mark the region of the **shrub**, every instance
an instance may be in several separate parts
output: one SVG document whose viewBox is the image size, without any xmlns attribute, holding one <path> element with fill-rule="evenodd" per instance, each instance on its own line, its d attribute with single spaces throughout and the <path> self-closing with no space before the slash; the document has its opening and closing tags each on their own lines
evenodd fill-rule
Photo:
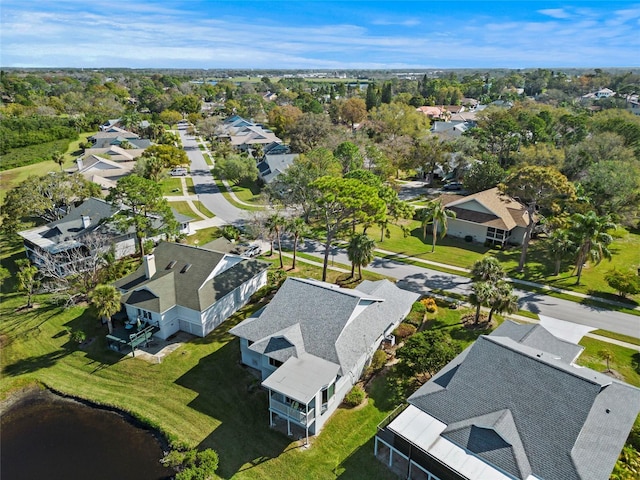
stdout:
<svg viewBox="0 0 640 480">
<path fill-rule="evenodd" d="M 431 297 L 423 298 L 420 302 L 424 307 L 427 312 L 432 313 L 436 313 L 438 309 L 435 299 Z"/>
<path fill-rule="evenodd" d="M 425 304 L 421 301 L 417 302 L 414 302 L 414 303 L 411 310 L 412 312 L 423 313 L 426 311 Z"/>
<path fill-rule="evenodd" d="M 71 340 L 78 343 L 81 343 L 85 341 L 87 336 L 85 332 L 81 330 L 72 330 L 70 334 Z"/>
<path fill-rule="evenodd" d="M 373 371 L 377 371 L 381 369 L 385 366 L 387 359 L 386 353 L 382 350 L 376 350 L 373 355 L 370 367 Z"/>
<path fill-rule="evenodd" d="M 345 397 L 344 402 L 347 406 L 351 407 L 355 407 L 361 404 L 365 397 L 365 393 L 361 386 L 355 385 L 351 390 Z"/>
<path fill-rule="evenodd" d="M 396 337 L 402 339 L 404 339 L 412 335 L 416 332 L 416 327 L 407 323 L 401 323 L 393 332 Z"/>
<path fill-rule="evenodd" d="M 240 233 L 239 229 L 231 225 L 227 225 L 222 228 L 222 233 L 224 237 L 231 241 L 235 241 L 239 239 L 240 235 Z"/>
</svg>

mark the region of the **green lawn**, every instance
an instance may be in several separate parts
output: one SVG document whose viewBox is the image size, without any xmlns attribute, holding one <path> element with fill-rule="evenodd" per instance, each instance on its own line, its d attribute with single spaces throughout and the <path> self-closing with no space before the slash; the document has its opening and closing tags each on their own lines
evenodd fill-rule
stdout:
<svg viewBox="0 0 640 480">
<path fill-rule="evenodd" d="M 640 265 L 640 234 L 636 232 L 619 232 L 610 248 L 613 254 L 612 261 L 605 260 L 599 265 L 588 264 L 583 271 L 581 285 L 575 286 L 576 277 L 572 275 L 574 265 L 564 262 L 561 274 L 557 277 L 552 276 L 554 265 L 549 259 L 541 242 L 533 241 L 529 248 L 526 270 L 522 273 L 516 272 L 521 249 L 513 247 L 506 250 L 497 249 L 451 237 L 438 238 L 435 251 L 431 252 L 432 238 L 428 230 L 426 241 L 422 237 L 422 229 L 418 221 L 407 222 L 410 233 L 406 238 L 399 227 L 390 226 L 391 237 L 380 241 L 380 228 L 370 227 L 367 232 L 377 242 L 377 248 L 455 266 L 468 268 L 477 260 L 486 255 L 497 256 L 510 276 L 537 282 L 551 286 L 583 293 L 594 294 L 617 301 L 622 301 L 606 283 L 604 276 L 609 270 L 615 268 L 636 270 Z M 630 300 L 640 303 L 640 295 L 634 295 Z"/>
<path fill-rule="evenodd" d="M 159 183 L 161 187 L 163 196 L 179 196 L 183 195 L 181 179 L 180 177 L 175 177 L 167 176 L 169 177 L 162 178 Z"/>
<path fill-rule="evenodd" d="M 242 182 L 238 185 L 232 185 L 231 188 L 232 192 L 238 197 L 238 199 L 244 202 L 258 206 L 264 204 L 263 198 L 261 196 L 261 189 L 257 186 L 256 182 Z"/>
<path fill-rule="evenodd" d="M 227 201 L 238 208 L 250 211 L 262 211 L 265 209 L 262 207 L 254 206 L 250 206 L 239 203 L 233 198 L 231 196 L 224 184 L 220 180 L 216 178 L 215 182 L 221 192 Z"/>
<path fill-rule="evenodd" d="M 169 202 L 170 207 L 178 213 L 188 216 L 194 219 L 195 221 L 202 219 L 194 212 L 186 201 L 182 201 L 176 202 Z"/>
</svg>

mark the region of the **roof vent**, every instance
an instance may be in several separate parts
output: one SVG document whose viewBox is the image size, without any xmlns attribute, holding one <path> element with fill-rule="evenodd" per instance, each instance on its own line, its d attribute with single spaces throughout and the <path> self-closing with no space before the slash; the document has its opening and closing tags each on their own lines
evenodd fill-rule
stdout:
<svg viewBox="0 0 640 480">
<path fill-rule="evenodd" d="M 166 266 L 165 270 L 166 269 L 167 270 L 171 269 L 176 265 L 177 261 L 173 260 Z"/>
<path fill-rule="evenodd" d="M 185 273 L 190 269 L 192 265 L 190 264 L 186 264 L 182 269 L 180 273 Z"/>
</svg>

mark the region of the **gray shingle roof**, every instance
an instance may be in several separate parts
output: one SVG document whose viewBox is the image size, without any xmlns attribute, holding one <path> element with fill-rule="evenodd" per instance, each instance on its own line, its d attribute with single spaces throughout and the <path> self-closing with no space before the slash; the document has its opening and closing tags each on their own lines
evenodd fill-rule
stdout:
<svg viewBox="0 0 640 480">
<path fill-rule="evenodd" d="M 573 366 L 556 354 L 543 351 L 537 344 L 543 334 L 526 346 L 528 336 L 520 329 L 508 326 L 501 330 L 501 335 L 513 334 L 515 339 L 504 336 L 482 336 L 436 376 L 410 397 L 409 402 L 447 425 L 449 431 L 443 435 L 494 466 L 519 478 L 526 478 L 529 473 L 539 478 L 565 480 L 592 480 L 608 478 L 628 433 L 640 409 L 640 390 L 589 369 Z M 509 445 L 500 446 L 496 434 Z M 504 416 L 506 410 L 512 419 Z M 493 444 L 493 449 L 483 448 Z M 530 334 L 536 330 L 528 329 Z"/>
<path fill-rule="evenodd" d="M 285 331 L 289 332 L 288 340 L 298 349 L 341 366 L 343 376 L 353 368 L 357 361 L 390 324 L 397 323 L 409 310 L 418 295 L 401 289 L 386 280 L 375 282 L 364 282 L 356 291 L 321 282 L 292 278 L 288 278 L 268 305 L 254 317 L 245 321 L 231 329 L 231 333 L 254 342 L 280 335 Z M 288 329 L 299 324 L 300 337 L 294 337 Z"/>
<path fill-rule="evenodd" d="M 175 304 L 198 311 L 203 311 L 236 288 L 268 268 L 268 263 L 250 259 L 244 259 L 211 278 L 208 277 L 224 259 L 226 254 L 200 248 L 167 242 L 161 242 L 154 251 L 156 271 L 150 280 L 146 278 L 143 264 L 133 273 L 115 282 L 115 286 L 125 291 L 122 301 L 128 304 L 138 301 L 138 297 L 133 293 L 138 289 L 145 287 L 161 299 L 159 304 L 147 302 L 150 311 L 163 312 Z"/>
</svg>

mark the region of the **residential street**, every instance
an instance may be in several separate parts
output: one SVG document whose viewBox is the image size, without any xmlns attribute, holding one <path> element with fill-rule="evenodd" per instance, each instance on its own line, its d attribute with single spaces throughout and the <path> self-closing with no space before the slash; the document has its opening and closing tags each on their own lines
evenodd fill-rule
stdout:
<svg viewBox="0 0 640 480">
<path fill-rule="evenodd" d="M 531 312 L 559 319 L 635 337 L 640 337 L 640 317 L 633 315 L 608 310 L 561 299 L 546 295 L 522 290 L 513 289 L 520 299 L 520 307 Z M 469 278 L 428 269 L 422 267 L 376 257 L 370 266 L 364 269 L 398 279 L 398 285 L 403 288 L 421 293 L 427 293 L 432 289 L 439 289 L 465 295 L 469 295 L 471 291 L 471 282 Z M 322 245 L 316 242 L 305 241 L 300 251 L 319 256 L 321 260 L 324 250 Z M 329 261 L 345 265 L 351 265 L 344 249 L 333 248 Z"/>
<path fill-rule="evenodd" d="M 521 308 L 538 314 L 635 337 L 640 337 L 640 317 L 565 300 L 538 293 L 515 289 L 513 291 L 519 296 Z M 465 295 L 469 295 L 471 288 L 471 282 L 469 278 L 441 272 L 422 267 L 376 257 L 367 270 L 397 279 L 400 287 L 421 293 L 427 293 L 432 289 L 438 289 Z M 191 162 L 191 175 L 200 201 L 221 220 L 235 225 L 242 224 L 247 217 L 248 212 L 231 205 L 220 192 L 194 137 L 187 136 L 185 130 L 179 130 L 185 150 Z M 323 248 L 318 242 L 307 241 L 300 247 L 301 251 L 320 257 L 322 262 Z M 346 251 L 334 247 L 329 261 L 350 266 Z"/>
<path fill-rule="evenodd" d="M 191 163 L 191 175 L 198 198 L 206 208 L 216 215 L 216 217 L 228 223 L 237 225 L 242 223 L 247 217 L 247 212 L 232 205 L 227 201 L 219 190 L 210 172 L 210 168 L 207 164 L 197 144 L 195 137 L 186 135 L 186 131 L 182 129 L 178 130 L 182 140 L 184 149 Z"/>
</svg>

